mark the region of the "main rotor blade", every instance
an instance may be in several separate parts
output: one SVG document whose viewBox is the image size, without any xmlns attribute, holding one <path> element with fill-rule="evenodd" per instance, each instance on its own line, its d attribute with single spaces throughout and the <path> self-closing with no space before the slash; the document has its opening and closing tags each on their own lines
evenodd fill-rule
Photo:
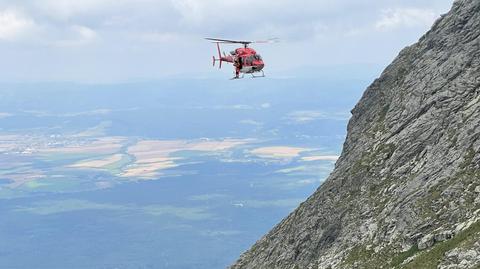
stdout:
<svg viewBox="0 0 480 269">
<path fill-rule="evenodd" d="M 204 39 L 217 42 L 228 43 L 244 44 L 248 44 L 247 45 L 252 43 L 254 43 L 250 41 L 246 41 L 230 40 L 224 39 L 210 38 L 206 38 Z"/>
<path fill-rule="evenodd" d="M 262 40 L 253 42 L 251 43 L 276 43 L 280 42 L 280 39 L 278 38 L 270 38 L 266 40 Z"/>
</svg>

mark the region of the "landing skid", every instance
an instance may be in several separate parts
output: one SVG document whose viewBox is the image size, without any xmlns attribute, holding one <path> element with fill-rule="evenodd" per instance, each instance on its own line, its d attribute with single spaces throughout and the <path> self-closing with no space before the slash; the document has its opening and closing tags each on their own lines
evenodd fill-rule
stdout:
<svg viewBox="0 0 480 269">
<path fill-rule="evenodd" d="M 266 77 L 263 70 L 256 72 L 259 73 L 261 72 L 261 75 L 255 75 L 255 73 L 249 73 L 251 76 L 251 78 L 262 78 Z M 245 77 L 245 73 L 241 74 L 243 75 L 237 77 L 237 76 L 234 77 L 229 80 L 243 79 Z"/>
<path fill-rule="evenodd" d="M 261 75 L 255 76 L 255 73 L 251 73 L 252 78 L 264 78 L 265 76 L 264 71 L 263 70 L 259 71 L 261 72 Z"/>
</svg>

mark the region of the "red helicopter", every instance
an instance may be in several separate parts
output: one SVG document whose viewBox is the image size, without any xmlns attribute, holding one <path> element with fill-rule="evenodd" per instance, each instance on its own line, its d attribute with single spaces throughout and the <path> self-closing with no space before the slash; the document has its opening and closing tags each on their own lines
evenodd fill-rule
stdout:
<svg viewBox="0 0 480 269">
<path fill-rule="evenodd" d="M 265 77 L 263 69 L 265 65 L 263 60 L 261 56 L 253 49 L 248 47 L 251 43 L 268 43 L 277 42 L 278 40 L 274 38 L 264 41 L 241 41 L 231 40 L 212 38 L 205 38 L 210 41 L 216 42 L 219 58 L 217 59 L 213 55 L 213 67 L 218 60 L 219 62 L 219 69 L 221 69 L 223 62 L 233 63 L 235 70 L 235 76 L 231 79 L 236 79 L 243 78 L 246 73 L 252 75 L 252 78 Z M 243 48 L 238 48 L 231 52 L 230 51 L 230 55 L 226 55 L 224 51 L 222 56 L 220 50 L 220 44 L 243 44 Z M 261 73 L 261 75 L 254 75 L 258 73 Z M 242 75 L 240 78 L 240 73 Z"/>
</svg>

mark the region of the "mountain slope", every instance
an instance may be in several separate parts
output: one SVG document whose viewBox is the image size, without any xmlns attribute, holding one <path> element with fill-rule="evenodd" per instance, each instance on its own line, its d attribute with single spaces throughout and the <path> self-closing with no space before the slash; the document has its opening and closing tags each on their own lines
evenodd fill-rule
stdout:
<svg viewBox="0 0 480 269">
<path fill-rule="evenodd" d="M 450 12 L 437 21 L 431 30 L 415 44 L 404 49 L 394 61 L 369 88 L 353 110 L 343 151 L 334 171 L 322 186 L 305 202 L 244 254 L 231 268 L 462 268 L 475 268 L 480 265 L 480 37 L 480 0 L 457 0 Z"/>
</svg>

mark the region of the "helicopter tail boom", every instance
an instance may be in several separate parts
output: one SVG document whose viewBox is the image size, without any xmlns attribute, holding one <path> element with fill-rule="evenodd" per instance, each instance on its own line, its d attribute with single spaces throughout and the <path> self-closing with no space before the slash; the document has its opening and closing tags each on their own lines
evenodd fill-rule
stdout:
<svg viewBox="0 0 480 269">
<path fill-rule="evenodd" d="M 220 47 L 219 43 L 217 43 L 218 57 L 220 58 L 216 59 L 214 55 L 213 57 L 213 66 L 215 66 L 215 62 L 219 61 L 219 69 L 221 69 L 223 60 L 222 57 L 220 49 Z"/>
<path fill-rule="evenodd" d="M 215 66 L 215 64 L 218 60 L 219 63 L 219 69 L 223 68 L 222 67 L 223 62 L 232 63 L 234 62 L 234 58 L 231 56 L 229 55 L 227 56 L 224 51 L 223 53 L 223 57 L 222 55 L 220 47 L 220 42 L 214 42 L 217 44 L 218 58 L 218 59 L 214 56 L 213 57 L 213 66 Z"/>
</svg>

